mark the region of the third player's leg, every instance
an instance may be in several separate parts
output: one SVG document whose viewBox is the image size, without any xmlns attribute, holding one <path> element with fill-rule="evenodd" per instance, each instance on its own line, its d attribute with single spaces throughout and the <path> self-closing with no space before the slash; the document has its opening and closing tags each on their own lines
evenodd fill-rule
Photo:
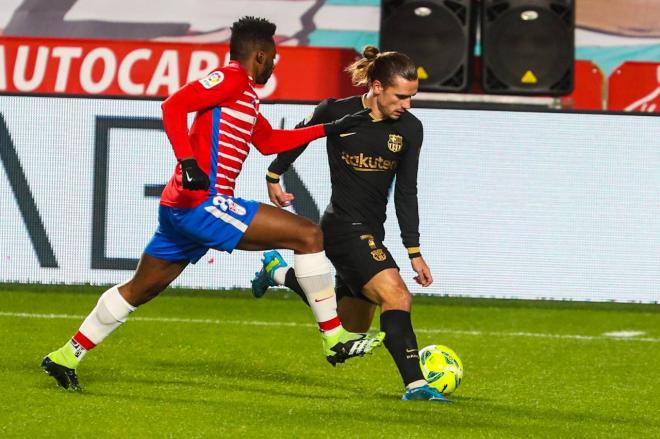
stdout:
<svg viewBox="0 0 660 439">
<path fill-rule="evenodd" d="M 364 333 L 370 329 L 376 309 L 376 305 L 359 298 L 347 296 L 339 298 L 338 305 L 338 314 L 344 327 L 351 332 Z"/>
<path fill-rule="evenodd" d="M 320 226 L 305 218 L 282 209 L 261 203 L 259 208 L 237 247 L 242 250 L 267 250 L 275 248 L 289 249 L 302 254 L 322 252 L 323 248 L 323 237 Z"/>
<path fill-rule="evenodd" d="M 360 356 L 378 346 L 382 337 L 364 339 L 361 335 L 348 333 L 342 326 L 341 321 L 337 314 L 337 305 L 329 263 L 323 249 L 323 235 L 319 226 L 308 219 L 278 208 L 261 204 L 237 247 L 243 250 L 261 250 L 277 248 L 289 249 L 295 251 L 294 262 L 296 280 L 302 290 L 323 335 L 324 352 L 329 362 L 334 365 L 354 356 Z"/>
</svg>

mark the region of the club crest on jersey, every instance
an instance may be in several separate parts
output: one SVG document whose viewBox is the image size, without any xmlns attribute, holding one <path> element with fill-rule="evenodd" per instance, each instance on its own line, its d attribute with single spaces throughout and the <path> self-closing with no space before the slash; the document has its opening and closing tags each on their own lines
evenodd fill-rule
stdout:
<svg viewBox="0 0 660 439">
<path fill-rule="evenodd" d="M 401 135 L 393 134 L 389 134 L 388 143 L 387 145 L 389 150 L 395 153 L 399 152 L 402 148 L 403 144 L 403 140 Z"/>
<path fill-rule="evenodd" d="M 384 249 L 376 249 L 371 251 L 371 254 L 374 260 L 381 262 L 385 260 L 386 259 L 386 255 L 383 250 Z"/>
<path fill-rule="evenodd" d="M 198 81 L 204 88 L 209 89 L 217 85 L 222 82 L 224 78 L 224 74 L 219 71 L 214 71 L 204 78 Z"/>
<path fill-rule="evenodd" d="M 246 209 L 242 206 L 230 200 L 229 199 L 228 206 L 229 210 L 233 212 L 238 215 L 243 216 L 246 214 Z"/>
<path fill-rule="evenodd" d="M 236 203 L 229 197 L 218 194 L 214 197 L 213 202 L 214 206 L 219 206 L 221 210 L 225 212 L 228 210 L 233 212 L 238 215 L 242 216 L 246 214 L 246 208 Z"/>
</svg>

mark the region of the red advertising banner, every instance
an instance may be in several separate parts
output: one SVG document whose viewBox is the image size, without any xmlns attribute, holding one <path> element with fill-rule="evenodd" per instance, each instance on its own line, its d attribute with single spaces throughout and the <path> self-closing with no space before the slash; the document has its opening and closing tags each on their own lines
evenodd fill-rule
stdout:
<svg viewBox="0 0 660 439">
<path fill-rule="evenodd" d="M 202 78 L 215 68 L 227 64 L 228 57 L 228 44 L 191 44 L 138 41 L 82 40 L 2 37 L 0 41 L 0 92 L 12 93 L 136 97 L 166 97 L 185 83 Z M 274 74 L 266 85 L 257 89 L 261 99 L 274 100 L 316 101 L 329 97 L 344 97 L 361 92 L 350 84 L 350 76 L 342 71 L 358 55 L 351 49 L 289 47 L 279 47 Z"/>
<path fill-rule="evenodd" d="M 660 113 L 660 63 L 644 62 L 625 62 L 614 71 L 609 77 L 608 100 L 608 110 L 615 111 L 642 112 L 653 112 Z"/>
<path fill-rule="evenodd" d="M 573 93 L 568 96 L 561 98 L 562 108 L 566 109 L 583 110 L 593 110 L 602 111 L 604 108 L 604 102 L 605 80 L 604 75 L 600 68 L 592 62 L 588 60 L 576 60 L 574 72 L 575 74 L 575 84 Z"/>
</svg>

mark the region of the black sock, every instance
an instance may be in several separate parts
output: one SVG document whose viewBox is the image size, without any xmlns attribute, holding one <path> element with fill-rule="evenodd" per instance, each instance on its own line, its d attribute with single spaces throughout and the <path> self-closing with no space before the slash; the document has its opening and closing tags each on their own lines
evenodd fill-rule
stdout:
<svg viewBox="0 0 660 439">
<path fill-rule="evenodd" d="M 304 292 L 299 284 L 295 275 L 294 269 L 292 266 L 287 272 L 285 277 L 285 281 L 284 285 L 295 292 L 305 303 L 309 306 L 306 296 Z"/>
<path fill-rule="evenodd" d="M 419 363 L 418 347 L 416 337 L 412 327 L 410 312 L 399 310 L 390 310 L 382 313 L 380 319 L 381 331 L 386 333 L 384 343 L 394 360 L 402 378 L 405 386 L 415 381 L 424 379 Z"/>
</svg>

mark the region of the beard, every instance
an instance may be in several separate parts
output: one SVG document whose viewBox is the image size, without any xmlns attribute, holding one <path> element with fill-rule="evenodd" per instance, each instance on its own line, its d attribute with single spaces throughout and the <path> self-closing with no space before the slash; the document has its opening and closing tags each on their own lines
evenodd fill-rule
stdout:
<svg viewBox="0 0 660 439">
<path fill-rule="evenodd" d="M 274 69 L 270 69 L 268 70 L 263 72 L 255 78 L 255 83 L 259 85 L 263 85 L 266 84 L 272 74 L 273 70 Z"/>
</svg>

